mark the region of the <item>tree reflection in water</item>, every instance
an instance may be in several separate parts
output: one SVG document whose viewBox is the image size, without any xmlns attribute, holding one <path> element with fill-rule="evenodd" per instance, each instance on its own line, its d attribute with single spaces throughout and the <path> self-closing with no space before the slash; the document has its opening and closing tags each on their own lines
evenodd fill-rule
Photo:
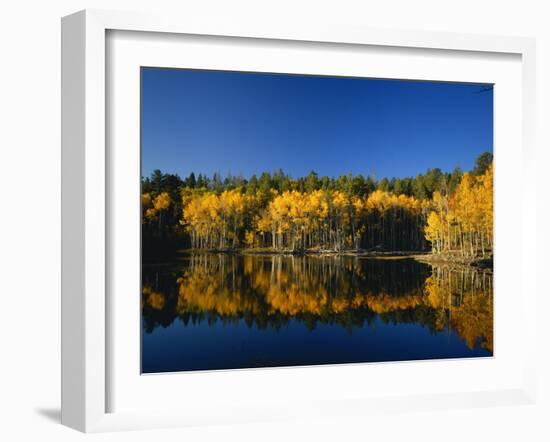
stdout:
<svg viewBox="0 0 550 442">
<path fill-rule="evenodd" d="M 143 267 L 142 313 L 145 333 L 150 333 L 158 326 L 167 327 L 179 318 L 185 324 L 243 323 L 258 329 L 273 328 L 277 330 L 294 320 L 302 321 L 311 331 L 321 324 L 339 325 L 352 334 L 355 328 L 370 324 L 378 317 L 385 323 L 398 324 L 417 324 L 428 328 L 434 333 L 456 333 L 470 349 L 480 347 L 493 353 L 493 304 L 492 273 L 467 267 L 450 267 L 430 266 L 411 259 L 368 259 L 348 256 L 248 256 L 204 253 L 189 256 L 172 267 Z"/>
</svg>

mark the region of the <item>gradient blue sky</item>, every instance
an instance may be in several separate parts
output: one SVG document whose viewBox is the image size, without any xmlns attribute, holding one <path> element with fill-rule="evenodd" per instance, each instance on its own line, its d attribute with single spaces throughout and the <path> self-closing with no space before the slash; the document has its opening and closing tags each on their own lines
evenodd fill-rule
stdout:
<svg viewBox="0 0 550 442">
<path fill-rule="evenodd" d="M 349 173 L 373 175 L 377 178 L 414 176 L 436 166 L 448 172 L 457 166 L 469 171 L 480 153 L 493 150 L 493 91 L 477 93 L 484 85 L 451 83 L 232 72 L 150 68 L 142 68 L 142 174 L 147 177 L 155 168 L 167 173 L 177 173 L 184 179 L 191 171 L 209 175 L 219 171 L 224 178 L 228 172 L 247 178 L 254 174 L 282 169 L 295 178 L 306 175 L 313 169 L 321 175 L 336 176 Z"/>
</svg>

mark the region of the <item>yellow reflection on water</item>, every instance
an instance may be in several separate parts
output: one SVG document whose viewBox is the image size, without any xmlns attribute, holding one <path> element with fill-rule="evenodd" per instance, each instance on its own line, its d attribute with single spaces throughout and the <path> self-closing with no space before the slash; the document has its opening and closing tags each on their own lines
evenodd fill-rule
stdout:
<svg viewBox="0 0 550 442">
<path fill-rule="evenodd" d="M 172 309 L 175 316 L 190 314 L 206 314 L 222 318 L 261 318 L 263 324 L 273 318 L 314 318 L 321 321 L 330 322 L 351 314 L 356 318 L 378 315 L 384 320 L 395 323 L 406 321 L 420 323 L 440 332 L 453 330 L 471 349 L 478 345 L 493 352 L 493 294 L 491 273 L 467 267 L 429 267 L 412 260 L 386 261 L 348 257 L 235 256 L 207 254 L 198 254 L 185 260 L 168 286 L 175 285 L 174 294 L 164 294 L 157 279 L 143 281 L 142 307 L 160 311 Z M 173 302 L 166 301 L 173 297 Z"/>
</svg>

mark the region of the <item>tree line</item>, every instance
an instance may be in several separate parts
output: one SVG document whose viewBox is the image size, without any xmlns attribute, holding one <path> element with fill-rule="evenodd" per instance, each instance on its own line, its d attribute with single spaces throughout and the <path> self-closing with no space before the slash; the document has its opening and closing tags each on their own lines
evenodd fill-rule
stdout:
<svg viewBox="0 0 550 442">
<path fill-rule="evenodd" d="M 485 255 L 492 251 L 492 154 L 486 153 L 479 156 L 473 171 L 463 172 L 458 168 L 447 174 L 436 168 L 412 178 L 376 179 L 353 174 L 337 177 L 320 177 L 313 171 L 306 177 L 294 179 L 282 171 L 244 178 L 230 175 L 222 179 L 218 173 L 210 178 L 192 173 L 185 179 L 155 170 L 150 177 L 142 179 L 142 229 L 144 241 L 179 241 L 192 248 L 218 250 L 245 248 L 266 248 L 285 251 L 326 250 L 336 251 L 365 249 L 396 250 L 424 250 L 431 247 L 434 253 L 456 251 L 464 256 Z"/>
</svg>

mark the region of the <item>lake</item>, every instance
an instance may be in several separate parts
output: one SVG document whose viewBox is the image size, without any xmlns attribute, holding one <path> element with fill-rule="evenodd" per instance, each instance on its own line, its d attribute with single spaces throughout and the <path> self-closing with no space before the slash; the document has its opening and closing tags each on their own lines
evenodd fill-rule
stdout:
<svg viewBox="0 0 550 442">
<path fill-rule="evenodd" d="M 161 265 L 143 265 L 142 273 L 142 373 L 150 373 L 203 370 L 453 358 L 488 357 L 493 355 L 493 306 L 492 273 L 469 267 L 432 266 L 410 258 L 378 259 L 349 256 L 294 256 L 236 255 L 203 253 L 184 257 L 174 262 Z"/>
</svg>

